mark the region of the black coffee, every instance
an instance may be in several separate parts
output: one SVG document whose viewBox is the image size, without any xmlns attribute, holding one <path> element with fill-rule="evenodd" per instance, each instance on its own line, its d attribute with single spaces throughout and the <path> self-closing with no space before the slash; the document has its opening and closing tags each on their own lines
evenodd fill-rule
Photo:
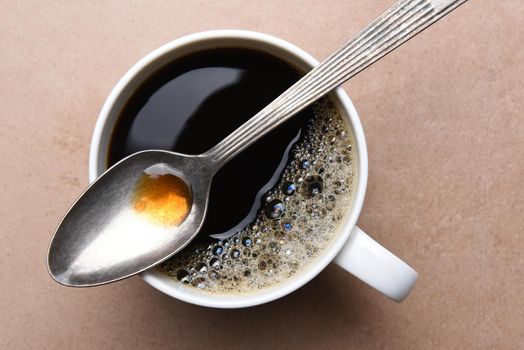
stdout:
<svg viewBox="0 0 524 350">
<path fill-rule="evenodd" d="M 350 129 L 330 98 L 325 97 L 264 137 L 223 167 L 213 179 L 207 216 L 198 238 L 182 251 L 158 267 L 160 271 L 183 284 L 215 294 L 249 293 L 267 288 L 291 278 L 311 264 L 332 242 L 351 202 L 354 183 L 355 162 Z M 112 134 L 108 159 L 109 166 L 131 153 L 147 149 L 163 149 L 192 154 L 205 152 L 254 115 L 302 76 L 303 72 L 276 58 L 256 51 L 241 49 L 218 49 L 182 57 L 160 69 L 137 89 L 124 107 Z"/>
<path fill-rule="evenodd" d="M 141 150 L 152 149 L 170 150 L 188 154 L 198 154 L 207 151 L 255 114 L 301 77 L 303 73 L 278 59 L 260 52 L 243 49 L 216 49 L 183 57 L 160 69 L 137 89 L 123 109 L 114 130 L 110 143 L 108 162 L 109 167 L 126 156 Z M 223 167 L 214 177 L 211 189 L 208 211 L 199 239 L 212 235 L 231 236 L 241 225 L 246 225 L 254 219 L 261 195 L 275 183 L 286 162 L 287 156 L 286 149 L 298 136 L 305 122 L 312 114 L 311 110 L 306 110 L 266 136 Z"/>
</svg>

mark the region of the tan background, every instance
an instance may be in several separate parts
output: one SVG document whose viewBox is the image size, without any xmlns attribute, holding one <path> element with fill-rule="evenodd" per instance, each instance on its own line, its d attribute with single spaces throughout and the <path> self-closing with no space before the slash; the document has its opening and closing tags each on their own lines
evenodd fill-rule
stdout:
<svg viewBox="0 0 524 350">
<path fill-rule="evenodd" d="M 234 28 L 257 30 L 289 40 L 322 59 L 382 11 L 393 0 L 287 1 L 0 1 L 0 147 L 1 151 L 0 340 L 1 349 L 183 349 L 297 349 L 524 349 L 524 3 L 520 0 L 471 0 L 459 10 L 345 85 L 361 116 L 369 144 L 370 170 L 368 194 L 359 224 L 418 270 L 421 277 L 412 295 L 402 304 L 393 303 L 333 265 L 308 285 L 282 300 L 250 309 L 225 311 L 200 308 L 174 300 L 149 287 L 137 277 L 102 288 L 78 290 L 59 286 L 46 275 L 45 256 L 50 237 L 60 217 L 87 184 L 88 146 L 97 115 L 111 88 L 133 63 L 156 47 L 186 34 L 209 29 Z"/>
</svg>

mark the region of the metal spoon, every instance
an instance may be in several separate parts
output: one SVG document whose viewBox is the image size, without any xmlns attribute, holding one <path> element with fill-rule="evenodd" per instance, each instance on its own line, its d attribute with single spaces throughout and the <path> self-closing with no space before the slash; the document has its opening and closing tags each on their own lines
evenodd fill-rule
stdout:
<svg viewBox="0 0 524 350">
<path fill-rule="evenodd" d="M 50 245 L 48 255 L 48 269 L 52 277 L 61 284 L 78 287 L 99 285 L 123 279 L 156 265 L 178 252 L 192 240 L 201 228 L 206 212 L 211 181 L 215 173 L 229 160 L 267 133 L 313 102 L 367 67 L 466 1 L 462 0 L 400 0 L 348 42 L 257 114 L 212 149 L 202 155 L 188 155 L 158 150 L 138 152 L 122 160 L 104 173 L 84 192 L 67 213 L 58 227 Z M 192 193 L 191 211 L 183 223 L 178 226 L 162 225 L 145 220 L 134 213 L 131 204 L 131 197 L 139 176 L 147 169 L 156 165 L 168 172 L 174 173 L 188 184 Z"/>
</svg>

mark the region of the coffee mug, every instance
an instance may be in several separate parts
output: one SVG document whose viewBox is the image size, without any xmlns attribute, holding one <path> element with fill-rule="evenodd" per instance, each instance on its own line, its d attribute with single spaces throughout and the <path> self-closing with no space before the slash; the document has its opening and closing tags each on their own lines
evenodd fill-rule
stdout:
<svg viewBox="0 0 524 350">
<path fill-rule="evenodd" d="M 269 302 L 284 296 L 301 287 L 324 269 L 330 262 L 334 262 L 361 280 L 395 301 L 401 302 L 410 292 L 414 286 L 418 275 L 411 267 L 376 242 L 355 225 L 362 207 L 366 189 L 368 173 L 368 164 L 366 144 L 362 126 L 357 113 L 350 99 L 342 89 L 338 88 L 332 92 L 333 99 L 342 116 L 346 117 L 353 132 L 357 159 L 357 180 L 351 206 L 348 210 L 336 236 L 331 244 L 316 261 L 305 270 L 284 282 L 277 284 L 266 290 L 257 293 L 242 295 L 211 295 L 199 290 L 185 287 L 177 281 L 164 275 L 153 268 L 142 273 L 142 278 L 153 287 L 175 298 L 198 305 L 220 308 L 234 308 L 247 307 Z M 301 49 L 285 41 L 272 36 L 255 32 L 239 30 L 215 30 L 189 35 L 173 41 L 155 50 L 136 63 L 121 79 L 113 89 L 104 104 L 97 121 L 91 143 L 89 162 L 89 176 L 91 183 L 107 169 L 106 161 L 111 133 L 121 110 L 131 94 L 142 82 L 159 68 L 171 61 L 187 54 L 208 49 L 228 47 L 254 49 L 277 57 L 308 72 L 319 62 Z"/>
</svg>

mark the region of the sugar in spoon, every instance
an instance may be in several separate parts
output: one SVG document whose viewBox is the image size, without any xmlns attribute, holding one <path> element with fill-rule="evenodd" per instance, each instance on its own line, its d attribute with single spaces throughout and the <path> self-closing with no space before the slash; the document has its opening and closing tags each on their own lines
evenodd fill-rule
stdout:
<svg viewBox="0 0 524 350">
<path fill-rule="evenodd" d="M 68 211 L 57 228 L 48 250 L 48 269 L 52 277 L 61 284 L 78 287 L 95 286 L 116 281 L 138 273 L 158 264 L 180 251 L 197 235 L 205 218 L 211 182 L 214 175 L 222 166 L 250 145 L 306 107 L 408 40 L 466 1 L 462 0 L 400 0 L 361 31 L 357 35 L 212 149 L 200 155 L 188 155 L 158 150 L 148 150 L 133 154 L 114 165 L 89 186 Z M 169 179 L 171 188 L 175 190 L 169 204 L 177 203 L 178 207 L 158 208 L 159 203 L 153 203 L 154 212 L 148 212 L 146 208 L 150 203 L 140 197 L 140 186 L 149 186 L 148 181 L 161 178 Z"/>
</svg>

